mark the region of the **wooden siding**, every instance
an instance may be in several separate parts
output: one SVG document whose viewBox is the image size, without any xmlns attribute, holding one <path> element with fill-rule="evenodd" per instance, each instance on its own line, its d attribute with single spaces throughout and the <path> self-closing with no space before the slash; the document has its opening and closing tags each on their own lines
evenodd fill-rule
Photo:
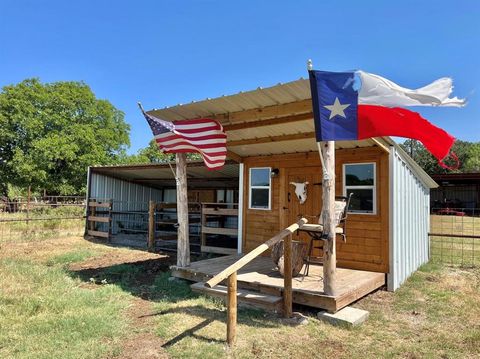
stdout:
<svg viewBox="0 0 480 359">
<path fill-rule="evenodd" d="M 293 194 L 293 187 L 289 188 L 286 177 L 297 169 L 299 178 L 304 173 L 312 174 L 312 168 L 317 168 L 321 174 L 320 164 L 318 153 L 310 152 L 308 153 L 253 157 L 245 158 L 244 165 L 244 194 L 245 192 L 243 231 L 244 235 L 243 250 L 246 253 L 267 240 L 277 232 L 290 224 L 291 219 L 295 217 L 295 213 L 289 213 L 289 204 L 287 198 L 288 190 Z M 343 195 L 343 163 L 357 163 L 372 162 L 376 163 L 376 179 L 377 211 L 375 215 L 365 214 L 349 214 L 347 222 L 347 243 L 337 238 L 337 262 L 339 267 L 388 273 L 389 269 L 389 250 L 388 246 L 389 232 L 389 187 L 388 154 L 382 149 L 378 147 L 367 147 L 369 148 L 344 149 L 336 151 L 336 195 Z M 249 169 L 253 167 L 270 167 L 279 169 L 279 175 L 272 178 L 272 203 L 271 210 L 248 209 L 249 197 Z M 307 192 L 307 196 L 316 192 L 314 197 L 309 196 L 306 203 L 313 200 L 321 202 L 321 195 L 317 195 L 318 191 L 310 182 Z M 302 213 L 311 216 L 318 215 L 317 205 L 314 213 Z M 312 222 L 316 219 L 306 217 Z"/>
</svg>

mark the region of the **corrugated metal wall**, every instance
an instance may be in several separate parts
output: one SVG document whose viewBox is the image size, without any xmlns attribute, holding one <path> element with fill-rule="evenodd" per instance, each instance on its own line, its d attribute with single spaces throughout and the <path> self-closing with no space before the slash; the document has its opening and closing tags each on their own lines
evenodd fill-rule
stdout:
<svg viewBox="0 0 480 359">
<path fill-rule="evenodd" d="M 115 214 L 113 219 L 112 228 L 112 234 L 117 234 L 120 228 L 127 226 L 134 225 L 140 231 L 146 231 L 148 218 L 144 213 L 148 213 L 148 204 L 149 200 L 162 201 L 162 190 L 165 201 L 176 201 L 175 189 L 161 190 L 148 187 L 99 174 L 92 172 L 90 180 L 90 192 L 89 190 L 90 199 L 103 200 L 113 200 L 112 212 L 129 212 L 122 214 Z"/>
<path fill-rule="evenodd" d="M 387 282 L 388 290 L 394 291 L 415 271 L 423 264 L 429 260 L 429 219 L 430 189 L 417 177 L 403 158 L 401 154 L 391 147 L 390 158 L 390 269 Z"/>
</svg>

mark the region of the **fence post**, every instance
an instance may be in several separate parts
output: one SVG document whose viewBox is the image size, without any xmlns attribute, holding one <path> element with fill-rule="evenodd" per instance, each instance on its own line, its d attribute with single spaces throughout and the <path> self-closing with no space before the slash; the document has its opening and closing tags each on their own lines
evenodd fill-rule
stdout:
<svg viewBox="0 0 480 359">
<path fill-rule="evenodd" d="M 284 291 L 283 295 L 284 303 L 284 316 L 289 319 L 292 315 L 292 234 L 289 235 L 284 238 Z"/>
<path fill-rule="evenodd" d="M 227 292 L 227 342 L 230 347 L 234 344 L 236 335 L 237 313 L 237 272 L 235 271 L 228 277 Z"/>
<path fill-rule="evenodd" d="M 148 221 L 148 242 L 147 246 L 149 252 L 153 252 L 155 249 L 155 211 L 156 205 L 154 201 L 150 200 L 149 202 Z"/>
<path fill-rule="evenodd" d="M 112 237 L 113 229 L 113 212 L 112 214 L 113 208 L 113 199 L 110 199 L 109 201 L 108 214 L 109 221 L 108 222 L 108 236 L 107 241 L 110 242 Z"/>
</svg>

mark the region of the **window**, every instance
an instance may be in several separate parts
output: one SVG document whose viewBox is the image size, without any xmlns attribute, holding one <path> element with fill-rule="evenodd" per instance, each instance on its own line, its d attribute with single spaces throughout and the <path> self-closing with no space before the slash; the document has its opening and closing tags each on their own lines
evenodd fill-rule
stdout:
<svg viewBox="0 0 480 359">
<path fill-rule="evenodd" d="M 359 163 L 357 164 L 344 164 L 344 176 L 343 180 L 344 186 L 344 194 L 348 196 L 353 193 L 350 203 L 349 210 L 350 213 L 355 213 L 376 214 L 376 170 L 375 163 Z"/>
<path fill-rule="evenodd" d="M 271 202 L 270 204 L 271 192 L 271 168 L 250 168 L 249 185 L 249 209 L 255 209 L 270 210 Z"/>
</svg>

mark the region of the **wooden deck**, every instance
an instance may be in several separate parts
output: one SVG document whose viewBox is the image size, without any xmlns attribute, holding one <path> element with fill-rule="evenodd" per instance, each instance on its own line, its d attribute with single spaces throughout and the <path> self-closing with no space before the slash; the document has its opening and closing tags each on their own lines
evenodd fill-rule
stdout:
<svg viewBox="0 0 480 359">
<path fill-rule="evenodd" d="M 337 268 L 337 284 L 338 292 L 336 296 L 328 296 L 323 293 L 322 273 L 323 269 L 321 265 L 311 265 L 309 277 L 299 276 L 293 279 L 293 302 L 317 308 L 325 309 L 330 312 L 335 312 L 368 294 L 385 284 L 385 274 L 365 271 Z M 283 288 L 283 279 L 275 268 L 270 257 L 257 257 L 238 272 L 238 287 L 254 290 L 268 294 L 281 295 Z M 203 282 L 217 274 L 240 258 L 238 255 L 231 255 L 191 263 L 189 267 L 172 267 L 172 276 L 198 282 Z"/>
</svg>

